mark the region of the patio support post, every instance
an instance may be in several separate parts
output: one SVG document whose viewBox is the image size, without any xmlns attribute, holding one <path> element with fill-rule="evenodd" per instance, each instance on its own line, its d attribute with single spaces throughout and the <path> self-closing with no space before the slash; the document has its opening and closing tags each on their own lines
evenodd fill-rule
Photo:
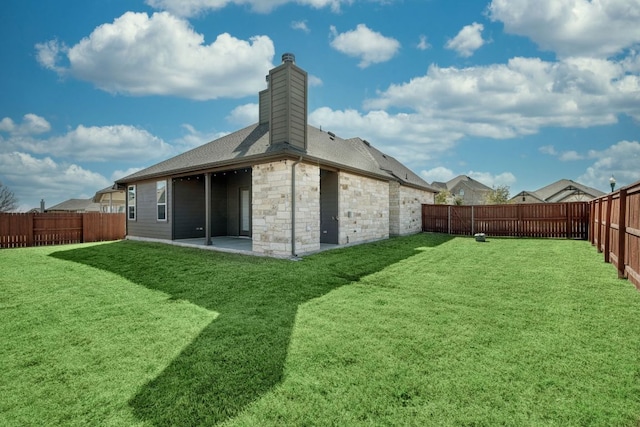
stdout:
<svg viewBox="0 0 640 427">
<path fill-rule="evenodd" d="M 211 245 L 211 173 L 204 173 L 205 185 L 205 245 Z"/>
</svg>

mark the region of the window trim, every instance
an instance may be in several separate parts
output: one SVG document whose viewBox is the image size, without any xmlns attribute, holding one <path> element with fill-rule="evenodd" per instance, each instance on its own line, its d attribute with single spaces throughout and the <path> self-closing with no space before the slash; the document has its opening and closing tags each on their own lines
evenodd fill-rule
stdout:
<svg viewBox="0 0 640 427">
<path fill-rule="evenodd" d="M 167 194 L 167 180 L 157 180 L 156 183 L 156 220 L 159 222 L 168 222 Z M 164 186 L 164 203 L 160 203 L 157 196 L 157 193 L 161 184 L 165 185 Z M 159 210 L 162 205 L 164 208 L 164 218 L 160 218 L 160 210 Z"/>
<path fill-rule="evenodd" d="M 127 192 L 127 219 L 132 221 L 136 221 L 137 215 L 137 190 L 136 185 L 128 185 Z M 133 204 L 130 202 L 133 198 Z"/>
</svg>

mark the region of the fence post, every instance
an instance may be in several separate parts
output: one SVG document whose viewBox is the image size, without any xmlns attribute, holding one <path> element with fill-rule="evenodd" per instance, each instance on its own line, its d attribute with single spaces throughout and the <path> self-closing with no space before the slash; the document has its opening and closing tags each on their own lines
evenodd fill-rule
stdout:
<svg viewBox="0 0 640 427">
<path fill-rule="evenodd" d="M 572 234 L 571 233 L 571 207 L 569 203 L 565 203 L 566 213 L 566 229 L 565 238 L 570 239 Z"/>
<path fill-rule="evenodd" d="M 516 236 L 520 238 L 523 236 L 522 215 L 522 211 L 524 208 L 524 204 L 516 204 L 517 215 L 516 230 Z"/>
<path fill-rule="evenodd" d="M 451 232 L 451 205 L 449 205 L 448 208 L 448 233 L 450 236 Z"/>
<path fill-rule="evenodd" d="M 623 188 L 619 190 L 619 206 L 618 249 L 618 278 L 626 278 L 625 259 L 626 255 L 625 251 L 626 247 L 626 209 L 627 189 Z"/>
<path fill-rule="evenodd" d="M 596 220 L 596 206 L 597 198 L 588 202 L 589 204 L 589 220 L 587 226 L 587 236 L 591 244 L 592 247 L 595 242 L 597 237 L 593 235 L 593 231 L 595 226 Z"/>
<path fill-rule="evenodd" d="M 602 252 L 602 203 L 604 199 L 605 198 L 601 198 L 599 199 L 598 208 L 598 226 L 596 235 L 597 237 L 597 252 L 600 253 Z"/>
<path fill-rule="evenodd" d="M 471 234 L 472 236 L 475 234 L 474 229 L 475 222 L 474 219 L 474 205 L 472 205 L 471 208 Z"/>
<path fill-rule="evenodd" d="M 34 246 L 34 238 L 35 214 L 31 213 L 28 214 L 27 225 L 27 247 L 31 247 Z"/>
<path fill-rule="evenodd" d="M 606 218 L 606 223 L 603 253 L 604 251 L 604 261 L 610 264 L 610 243 L 611 221 L 611 215 L 613 195 L 611 192 L 607 197 L 607 204 L 605 216 Z"/>
</svg>

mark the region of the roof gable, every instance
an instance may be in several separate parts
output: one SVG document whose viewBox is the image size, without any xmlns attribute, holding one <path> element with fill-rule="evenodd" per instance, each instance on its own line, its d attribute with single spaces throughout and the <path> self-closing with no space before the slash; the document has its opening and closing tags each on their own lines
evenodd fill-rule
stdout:
<svg viewBox="0 0 640 427">
<path fill-rule="evenodd" d="M 568 179 L 562 179 L 534 191 L 539 197 L 548 202 L 560 202 L 577 192 L 581 192 L 593 198 L 606 194 L 598 190 Z"/>
</svg>

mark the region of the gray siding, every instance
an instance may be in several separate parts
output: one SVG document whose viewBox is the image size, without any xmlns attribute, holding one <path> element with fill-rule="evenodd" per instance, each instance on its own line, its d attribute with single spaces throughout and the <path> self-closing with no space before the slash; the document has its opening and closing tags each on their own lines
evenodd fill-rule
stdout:
<svg viewBox="0 0 640 427">
<path fill-rule="evenodd" d="M 127 220 L 127 234 L 132 236 L 171 240 L 172 236 L 172 186 L 171 180 L 167 179 L 167 221 L 158 221 L 157 218 L 156 180 L 136 183 L 136 196 L 137 200 L 136 207 L 136 220 Z"/>
<path fill-rule="evenodd" d="M 269 122 L 270 108 L 269 89 L 265 89 L 259 93 L 259 124 L 265 124 Z"/>
<path fill-rule="evenodd" d="M 196 238 L 205 236 L 205 195 L 204 176 L 197 177 L 176 179 L 173 185 L 174 189 L 173 193 L 174 197 L 174 239 Z"/>
<path fill-rule="evenodd" d="M 293 64 L 286 63 L 270 71 L 270 131 L 271 145 L 286 142 L 293 146 L 306 150 L 307 146 L 307 73 Z"/>
</svg>

